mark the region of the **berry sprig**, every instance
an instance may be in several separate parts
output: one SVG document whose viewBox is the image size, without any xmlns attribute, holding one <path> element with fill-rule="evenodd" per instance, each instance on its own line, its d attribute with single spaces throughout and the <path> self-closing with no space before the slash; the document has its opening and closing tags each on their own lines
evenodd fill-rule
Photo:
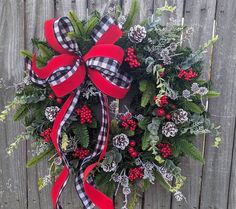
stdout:
<svg viewBox="0 0 236 209">
<path fill-rule="evenodd" d="M 56 100 L 58 104 L 61 104 L 63 101 L 64 100 L 60 97 L 56 97 L 56 95 L 52 93 L 51 92 L 48 96 L 48 99 L 53 100 L 57 99 Z"/>
<path fill-rule="evenodd" d="M 134 52 L 135 52 L 134 49 L 129 47 L 127 50 L 127 57 L 125 59 L 126 63 L 127 61 L 129 65 L 131 68 L 136 68 L 140 66 L 141 66 L 141 64 L 138 60 L 137 57 Z"/>
<path fill-rule="evenodd" d="M 182 78 L 189 81 L 190 80 L 193 78 L 198 77 L 198 74 L 194 72 L 193 72 L 192 68 L 187 69 L 189 70 L 180 69 L 179 74 L 178 72 L 178 77 L 181 78 Z"/>
<path fill-rule="evenodd" d="M 133 158 L 137 158 L 138 157 L 138 153 L 135 149 L 134 147 L 136 146 L 136 141 L 132 140 L 131 140 L 129 144 L 130 146 L 128 149 L 128 151 L 131 157 Z"/>
<path fill-rule="evenodd" d="M 143 177 L 143 168 L 141 167 L 135 167 L 137 168 L 133 168 L 129 170 L 129 176 L 128 176 L 130 181 L 133 181 L 139 178 L 140 179 L 144 178 Z"/>
<path fill-rule="evenodd" d="M 74 158 L 78 158 L 82 160 L 83 159 L 89 155 L 90 153 L 91 152 L 87 149 L 81 147 L 79 148 L 78 148 L 75 150 L 74 151 L 72 154 L 72 155 Z"/>
<path fill-rule="evenodd" d="M 89 106 L 85 105 L 81 108 L 77 108 L 75 111 L 80 118 L 80 123 L 83 124 L 88 123 L 86 124 L 91 124 L 92 122 L 92 111 L 87 107 Z"/>
<path fill-rule="evenodd" d="M 47 129 L 40 133 L 40 136 L 44 138 L 44 141 L 48 143 L 51 139 L 51 130 L 52 132 L 51 128 L 47 128 Z"/>
<path fill-rule="evenodd" d="M 167 158 L 171 155 L 172 155 L 172 151 L 169 144 L 165 143 L 161 143 L 157 145 L 157 147 L 159 150 L 162 156 L 162 157 Z"/>
<path fill-rule="evenodd" d="M 123 118 L 121 118 L 122 122 L 121 124 L 124 128 L 125 126 L 125 129 L 131 129 L 129 130 L 134 131 L 136 130 L 137 124 L 135 120 L 133 118 L 132 120 L 132 115 L 130 112 L 128 113 L 121 117 Z"/>
</svg>

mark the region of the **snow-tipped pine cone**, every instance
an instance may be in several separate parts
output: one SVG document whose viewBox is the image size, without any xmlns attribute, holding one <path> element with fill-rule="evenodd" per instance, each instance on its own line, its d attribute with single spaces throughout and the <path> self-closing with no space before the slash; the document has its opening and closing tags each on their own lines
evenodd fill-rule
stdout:
<svg viewBox="0 0 236 209">
<path fill-rule="evenodd" d="M 162 134 L 163 134 L 167 137 L 173 137 L 177 134 L 178 130 L 176 126 L 173 122 L 168 122 L 163 126 L 162 127 Z"/>
<path fill-rule="evenodd" d="M 145 27 L 138 25 L 134 25 L 136 26 L 131 27 L 129 32 L 128 35 L 130 41 L 134 43 L 141 43 L 144 39 L 146 36 L 146 31 Z"/>
</svg>

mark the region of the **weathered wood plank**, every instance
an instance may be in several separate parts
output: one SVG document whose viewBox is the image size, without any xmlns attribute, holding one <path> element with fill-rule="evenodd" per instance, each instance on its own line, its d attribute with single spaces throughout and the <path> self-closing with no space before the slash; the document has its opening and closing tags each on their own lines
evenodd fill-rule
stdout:
<svg viewBox="0 0 236 209">
<path fill-rule="evenodd" d="M 75 0 L 75 5 L 77 14 L 79 18 L 84 20 L 85 19 L 87 18 L 87 11 L 88 13 L 87 8 L 87 0 Z"/>
<path fill-rule="evenodd" d="M 211 137 L 206 143 L 205 153 L 206 159 L 206 164 L 203 170 L 203 181 L 201 191 L 201 199 L 200 207 L 201 209 L 212 208 L 218 209 L 227 208 L 227 196 L 230 194 L 229 203 L 234 209 L 236 205 L 232 205 L 234 195 L 232 195 L 235 190 L 234 186 L 228 186 L 231 184 L 230 180 L 230 176 L 233 178 L 235 170 L 231 170 L 231 161 L 236 159 L 232 159 L 232 153 L 234 145 L 235 127 L 235 118 L 236 112 L 235 108 L 236 102 L 236 96 L 235 92 L 236 88 L 235 82 L 236 76 L 235 71 L 236 61 L 235 56 L 236 50 L 235 46 L 236 42 L 236 26 L 231 22 L 234 20 L 236 13 L 236 2 L 232 0 L 228 1 L 218 1 L 216 15 L 216 32 L 219 36 L 219 39 L 214 48 L 213 55 L 213 66 L 211 74 L 211 79 L 215 87 L 221 94 L 220 98 L 210 101 L 210 112 L 215 123 L 220 124 L 222 128 L 222 143 L 220 149 L 214 149 L 212 146 L 212 141 Z M 232 173 L 231 176 L 230 174 L 230 168 Z"/>
<path fill-rule="evenodd" d="M 0 21 L 0 35 L 0 76 L 5 82 L 6 88 L 0 88 L 0 109 L 3 110 L 4 106 L 8 104 L 12 99 L 15 91 L 14 84 L 18 83 L 22 78 L 23 71 L 22 70 L 24 66 L 18 51 L 24 47 L 24 24 L 24 1 L 22 0 L 17 1 L 11 0 L 2 0 L 0 3 L 0 12 L 1 16 Z M 0 167 L 0 208 L 12 208 L 16 209 L 27 208 L 27 178 L 25 165 L 26 159 L 26 143 L 21 144 L 11 157 L 8 157 L 6 153 L 6 148 L 13 142 L 16 135 L 22 133 L 22 127 L 20 123 L 14 123 L 12 120 L 12 113 L 10 115 L 4 124 L 0 124 Z"/>
<path fill-rule="evenodd" d="M 184 43 L 191 47 L 195 50 L 197 49 L 204 43 L 212 37 L 214 18 L 216 4 L 216 0 L 208 1 L 207 0 L 201 1 L 190 0 L 186 1 L 184 15 L 184 25 L 186 25 L 193 28 L 194 32 L 191 38 L 189 43 Z M 197 162 L 189 158 L 185 158 L 181 165 L 183 175 L 187 177 L 184 188 L 182 190 L 183 194 L 186 196 L 187 200 L 192 207 L 197 208 L 199 207 L 199 199 L 201 184 L 202 166 Z M 203 77 L 208 78 L 208 76 L 210 65 L 210 48 L 208 52 L 205 56 L 204 60 L 205 62 L 203 72 Z M 204 137 L 198 137 L 196 142 L 196 146 L 203 152 L 204 142 Z M 173 197 L 172 208 L 182 208 L 186 205 L 184 201 L 178 203 Z"/>
<path fill-rule="evenodd" d="M 143 20 L 147 18 L 148 16 L 152 15 L 154 7 L 153 8 L 154 4 L 153 0 L 140 0 L 139 3 L 139 10 L 136 21 L 138 23 Z M 127 0 L 123 0 L 122 2 L 122 6 L 124 15 L 127 15 L 130 9 L 131 3 L 133 1 Z"/>
<path fill-rule="evenodd" d="M 72 0 L 56 0 L 56 1 L 55 11 L 56 17 L 67 16 L 70 10 L 71 11 L 75 9 L 74 4 L 73 2 L 72 4 Z"/>
<path fill-rule="evenodd" d="M 26 43 L 25 47 L 29 50 L 33 50 L 31 42 L 31 38 L 36 37 L 45 40 L 44 35 L 44 31 L 43 31 L 45 19 L 46 20 L 54 17 L 54 2 L 49 0 L 38 1 L 36 0 L 25 0 L 25 14 L 26 24 L 25 33 Z M 43 177 L 48 174 L 47 165 L 47 161 L 45 160 L 35 167 L 27 170 L 28 182 L 27 180 L 28 188 L 28 208 L 41 209 L 48 208 L 52 208 L 50 190 L 50 186 L 47 187 L 40 192 L 39 193 L 38 186 L 38 178 Z M 27 158 L 29 159 L 32 157 L 31 142 L 30 139 L 27 144 L 28 149 Z"/>
<path fill-rule="evenodd" d="M 97 11 L 101 13 L 102 15 L 105 11 L 105 10 L 109 5 L 111 1 L 109 0 L 88 0 L 88 14 L 90 14 L 94 11 L 96 10 Z"/>
</svg>

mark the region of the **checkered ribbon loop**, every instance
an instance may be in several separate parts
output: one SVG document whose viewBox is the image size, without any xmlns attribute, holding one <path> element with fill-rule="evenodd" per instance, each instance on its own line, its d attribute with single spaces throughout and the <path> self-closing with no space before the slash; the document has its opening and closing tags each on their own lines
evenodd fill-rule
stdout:
<svg viewBox="0 0 236 209">
<path fill-rule="evenodd" d="M 122 32 L 111 17 L 106 16 L 101 19 L 99 24 L 93 30 L 91 36 L 95 43 L 85 55 L 81 54 L 80 48 L 78 43 L 68 37 L 67 34 L 74 31 L 73 25 L 67 17 L 49 20 L 45 24 L 45 36 L 48 43 L 59 55 L 55 56 L 48 62 L 46 66 L 40 69 L 36 65 L 36 56 L 33 56 L 32 61 L 27 62 L 30 72 L 31 80 L 35 83 L 45 86 L 49 84 L 51 88 L 58 97 L 69 95 L 66 101 L 57 115 L 53 125 L 51 137 L 54 145 L 65 166 L 57 178 L 52 189 L 52 201 L 55 209 L 62 209 L 59 200 L 62 192 L 67 183 L 69 176 L 69 170 L 70 166 L 65 154 L 61 148 L 61 129 L 68 119 L 74 110 L 78 101 L 80 93 L 80 85 L 84 82 L 86 75 L 100 91 L 99 97 L 101 102 L 102 122 L 96 145 L 94 152 L 83 161 L 75 178 L 75 183 L 77 192 L 86 209 L 90 209 L 96 206 L 102 209 L 113 209 L 113 203 L 111 199 L 93 186 L 93 181 L 90 173 L 102 159 L 106 152 L 109 130 L 109 114 L 107 104 L 107 95 L 119 99 L 124 97 L 127 93 L 130 87 L 132 79 L 126 74 L 120 74 L 119 68 L 123 60 L 124 53 L 122 48 L 114 44 L 122 35 Z M 97 157 L 99 155 L 99 160 L 89 166 L 90 161 Z"/>
</svg>

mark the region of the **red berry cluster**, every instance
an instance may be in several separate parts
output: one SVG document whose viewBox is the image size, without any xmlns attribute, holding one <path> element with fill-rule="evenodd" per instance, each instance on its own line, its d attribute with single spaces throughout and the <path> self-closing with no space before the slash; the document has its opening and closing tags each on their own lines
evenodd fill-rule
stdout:
<svg viewBox="0 0 236 209">
<path fill-rule="evenodd" d="M 159 103 L 160 108 L 161 107 L 167 104 L 169 104 L 168 97 L 165 95 L 164 95 L 160 98 Z"/>
<path fill-rule="evenodd" d="M 137 168 L 133 168 L 129 170 L 129 180 L 132 181 L 133 181 L 139 178 L 142 179 L 143 177 L 143 171 L 142 167 L 135 167 Z"/>
<path fill-rule="evenodd" d="M 89 155 L 90 151 L 87 149 L 81 147 L 79 148 L 78 148 L 75 150 L 74 151 L 72 154 L 72 155 L 74 158 L 78 158 L 82 160 L 83 159 L 87 156 Z"/>
<path fill-rule="evenodd" d="M 51 139 L 51 130 L 52 132 L 51 128 L 48 128 L 39 134 L 41 135 L 39 136 L 43 137 L 45 142 L 49 142 Z"/>
<path fill-rule="evenodd" d="M 128 151 L 131 157 L 133 158 L 137 158 L 138 157 L 138 153 L 134 148 L 136 145 L 136 141 L 132 140 L 131 140 L 129 144 L 130 146 L 128 149 Z"/>
<path fill-rule="evenodd" d="M 156 113 L 158 117 L 163 117 L 164 115 L 167 120 L 171 120 L 171 115 L 170 114 L 166 114 L 165 110 L 162 108 L 158 108 L 157 111 L 157 113 Z"/>
<path fill-rule="evenodd" d="M 167 158 L 171 155 L 172 155 L 172 151 L 169 144 L 165 143 L 161 143 L 157 145 L 158 149 L 159 149 L 162 156 L 162 157 Z"/>
<path fill-rule="evenodd" d="M 88 108 L 89 107 L 85 105 L 81 108 L 78 108 L 75 110 L 78 115 L 79 117 L 80 115 L 80 123 L 83 124 L 87 123 L 90 124 L 92 123 L 92 111 Z"/>
<path fill-rule="evenodd" d="M 121 117 L 122 121 L 121 125 L 124 127 L 126 128 L 124 129 L 130 129 L 131 131 L 135 131 L 137 126 L 137 124 L 135 120 L 133 118 L 132 120 L 132 115 L 130 112 L 128 113 L 123 116 L 122 115 L 122 119 Z"/>
<path fill-rule="evenodd" d="M 191 79 L 196 77 L 199 75 L 197 73 L 193 72 L 192 68 L 187 69 L 189 70 L 180 69 L 179 74 L 178 72 L 178 77 L 181 78 L 185 79 L 186 80 L 191 80 Z"/>
<path fill-rule="evenodd" d="M 141 64 L 138 60 L 136 55 L 134 53 L 134 49 L 129 47 L 127 50 L 127 57 L 125 59 L 126 62 L 128 62 L 130 67 L 132 68 L 136 68 L 140 66 Z"/>
</svg>

